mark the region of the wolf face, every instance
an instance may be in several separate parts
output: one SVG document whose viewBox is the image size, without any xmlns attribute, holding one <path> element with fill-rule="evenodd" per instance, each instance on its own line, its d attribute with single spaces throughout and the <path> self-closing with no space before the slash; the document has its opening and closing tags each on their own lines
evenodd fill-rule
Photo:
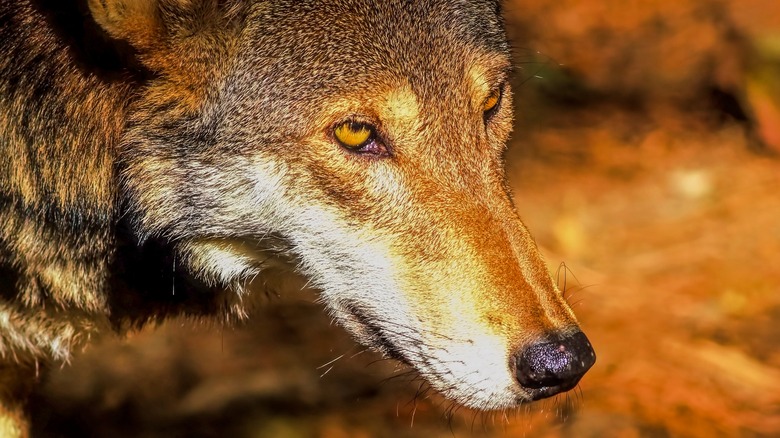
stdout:
<svg viewBox="0 0 780 438">
<path fill-rule="evenodd" d="M 231 292 L 228 309 L 241 313 L 246 287 L 280 260 L 289 263 L 315 287 L 332 316 L 364 344 L 416 368 L 438 391 L 464 405 L 484 409 L 506 408 L 573 388 L 596 358 L 568 306 L 551 279 L 531 237 L 515 212 L 505 184 L 502 156 L 512 123 L 512 94 L 508 79 L 511 65 L 496 1 L 385 1 L 262 1 L 242 9 L 215 3 L 208 9 L 195 2 L 169 1 L 169 10 L 151 5 L 150 31 L 123 24 L 146 10 L 106 9 L 106 2 L 91 2 L 97 21 L 116 37 L 128 39 L 137 49 L 140 61 L 155 75 L 131 109 L 131 118 L 119 144 L 120 195 L 137 240 L 161 239 L 173 246 L 181 267 L 205 283 Z"/>
</svg>

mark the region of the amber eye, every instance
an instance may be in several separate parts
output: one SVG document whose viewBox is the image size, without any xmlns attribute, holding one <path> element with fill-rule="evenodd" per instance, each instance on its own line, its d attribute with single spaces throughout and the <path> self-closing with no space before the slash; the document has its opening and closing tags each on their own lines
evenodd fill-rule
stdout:
<svg viewBox="0 0 780 438">
<path fill-rule="evenodd" d="M 501 99 L 501 88 L 492 91 L 485 100 L 482 108 L 485 119 L 490 118 L 494 114 L 498 107 Z"/>
<path fill-rule="evenodd" d="M 339 124 L 335 129 L 334 134 L 335 138 L 340 144 L 349 149 L 358 149 L 370 143 L 376 136 L 374 128 L 369 125 L 362 123 L 350 121 Z"/>
</svg>

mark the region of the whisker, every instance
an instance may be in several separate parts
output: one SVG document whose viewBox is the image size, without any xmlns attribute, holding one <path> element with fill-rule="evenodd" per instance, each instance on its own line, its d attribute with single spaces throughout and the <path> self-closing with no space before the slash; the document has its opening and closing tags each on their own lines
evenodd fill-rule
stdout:
<svg viewBox="0 0 780 438">
<path fill-rule="evenodd" d="M 332 366 L 330 366 L 326 371 L 319 376 L 321 378 L 322 378 L 331 371 L 334 367 Z"/>
<path fill-rule="evenodd" d="M 365 348 L 361 350 L 349 357 L 349 359 L 352 359 L 368 351 L 369 349 L 367 348 Z"/>
<path fill-rule="evenodd" d="M 345 353 L 344 353 L 326 363 L 319 366 L 315 369 L 321 369 L 327 366 L 332 364 L 342 358 L 347 354 Z"/>
</svg>

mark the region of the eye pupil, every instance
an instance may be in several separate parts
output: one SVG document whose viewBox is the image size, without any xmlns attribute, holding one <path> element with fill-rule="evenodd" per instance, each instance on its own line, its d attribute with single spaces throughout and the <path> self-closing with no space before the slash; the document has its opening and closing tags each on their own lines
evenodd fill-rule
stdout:
<svg viewBox="0 0 780 438">
<path fill-rule="evenodd" d="M 344 146 L 351 149 L 357 149 L 369 143 L 375 137 L 374 129 L 366 124 L 352 121 L 348 121 L 337 126 L 334 131 L 334 135 L 337 141 Z"/>
</svg>

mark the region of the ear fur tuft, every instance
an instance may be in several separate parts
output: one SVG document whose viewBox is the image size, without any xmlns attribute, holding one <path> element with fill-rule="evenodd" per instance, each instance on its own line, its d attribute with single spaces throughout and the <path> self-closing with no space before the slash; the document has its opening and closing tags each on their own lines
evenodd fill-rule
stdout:
<svg viewBox="0 0 780 438">
<path fill-rule="evenodd" d="M 157 0 L 89 0 L 88 5 L 94 20 L 110 35 L 114 38 L 127 41 L 133 46 L 141 50 L 150 48 L 159 40 L 163 32 L 163 26 L 159 12 L 159 5 Z"/>
</svg>

